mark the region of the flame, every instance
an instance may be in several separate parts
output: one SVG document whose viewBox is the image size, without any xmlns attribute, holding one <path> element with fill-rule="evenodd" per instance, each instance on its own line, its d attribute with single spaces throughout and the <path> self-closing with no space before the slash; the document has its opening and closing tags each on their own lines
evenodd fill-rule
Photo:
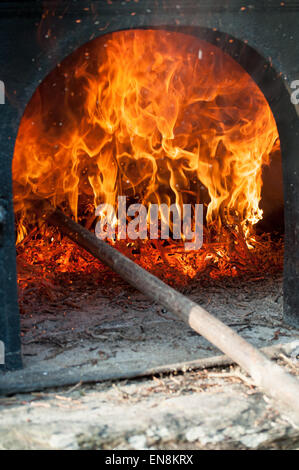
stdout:
<svg viewBox="0 0 299 470">
<path fill-rule="evenodd" d="M 234 227 L 243 232 L 248 241 L 253 232 L 252 227 L 263 217 L 260 207 L 263 165 L 269 164 L 271 151 L 279 145 L 277 128 L 269 106 L 264 96 L 252 79 L 234 60 L 217 48 L 195 37 L 173 32 L 146 30 L 133 30 L 113 33 L 97 39 L 75 52 L 54 70 L 38 88 L 27 108 L 20 125 L 13 161 L 14 200 L 18 229 L 18 243 L 24 238 L 34 217 L 30 202 L 35 197 L 45 198 L 71 212 L 76 219 L 86 212 L 94 213 L 94 208 L 101 203 L 111 204 L 117 210 L 117 195 L 127 195 L 148 207 L 152 204 L 206 203 L 207 226 L 219 230 L 224 227 Z"/>
</svg>

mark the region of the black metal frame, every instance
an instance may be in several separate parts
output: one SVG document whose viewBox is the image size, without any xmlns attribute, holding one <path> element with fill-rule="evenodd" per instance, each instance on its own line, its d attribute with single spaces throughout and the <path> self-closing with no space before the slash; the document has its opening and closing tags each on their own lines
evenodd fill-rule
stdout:
<svg viewBox="0 0 299 470">
<path fill-rule="evenodd" d="M 214 0 L 189 0 L 182 2 L 170 0 L 111 1 L 100 0 L 69 2 L 59 2 L 5 2 L 0 4 L 0 78 L 6 85 L 6 104 L 0 106 L 0 157 L 1 161 L 0 174 L 0 340 L 4 341 L 6 349 L 6 369 L 21 368 L 19 312 L 17 298 L 14 226 L 11 177 L 11 164 L 19 123 L 26 106 L 35 90 L 48 73 L 69 54 L 90 40 L 113 31 L 137 28 L 166 28 L 199 36 L 223 49 L 245 68 L 261 88 L 271 107 L 276 120 L 281 141 L 284 187 L 285 217 L 284 311 L 285 321 L 299 327 L 299 203 L 299 128 L 298 107 L 292 104 L 290 98 L 290 88 L 292 81 L 299 78 L 299 7 L 295 2 L 265 1 Z"/>
</svg>

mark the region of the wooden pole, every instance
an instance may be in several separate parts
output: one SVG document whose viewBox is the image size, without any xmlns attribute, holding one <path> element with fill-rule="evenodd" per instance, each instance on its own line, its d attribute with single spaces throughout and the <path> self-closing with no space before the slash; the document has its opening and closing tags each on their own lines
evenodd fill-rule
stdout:
<svg viewBox="0 0 299 470">
<path fill-rule="evenodd" d="M 186 323 L 199 334 L 203 336 L 245 370 L 253 379 L 256 385 L 281 404 L 283 410 L 292 411 L 292 420 L 299 425 L 299 381 L 282 368 L 268 359 L 265 355 L 246 341 L 234 331 L 194 302 L 166 284 L 145 270 L 105 242 L 99 239 L 95 235 L 78 224 L 58 209 L 53 208 L 46 202 L 42 201 L 36 206 L 41 216 L 51 224 L 57 227 L 72 240 L 108 266 L 134 287 L 151 299 L 159 303 Z"/>
</svg>

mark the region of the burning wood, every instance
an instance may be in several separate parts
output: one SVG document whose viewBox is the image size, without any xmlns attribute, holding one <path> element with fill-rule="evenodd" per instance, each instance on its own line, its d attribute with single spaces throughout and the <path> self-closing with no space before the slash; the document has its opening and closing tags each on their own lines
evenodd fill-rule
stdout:
<svg viewBox="0 0 299 470">
<path fill-rule="evenodd" d="M 267 234 L 255 236 L 252 247 L 249 251 L 242 249 L 242 243 L 238 244 L 238 232 L 232 238 L 231 234 L 226 233 L 222 241 L 208 241 L 206 236 L 202 249 L 195 252 L 185 252 L 182 242 L 170 240 L 165 241 L 157 240 L 119 240 L 114 243 L 114 247 L 126 256 L 168 284 L 184 291 L 185 286 L 193 286 L 197 289 L 198 283 L 204 282 L 209 284 L 222 279 L 224 283 L 230 278 L 234 278 L 236 282 L 249 281 L 264 278 L 282 272 L 283 262 L 283 242 L 281 238 L 276 239 Z M 36 226 L 23 241 L 17 245 L 17 257 L 19 296 L 19 300 L 21 312 L 42 311 L 47 300 L 65 298 L 65 285 L 69 285 L 80 294 L 84 290 L 96 289 L 99 284 L 105 285 L 105 279 L 108 275 L 105 266 L 88 253 L 84 252 L 67 238 L 62 236 L 56 228 L 43 224 L 39 230 Z"/>
</svg>

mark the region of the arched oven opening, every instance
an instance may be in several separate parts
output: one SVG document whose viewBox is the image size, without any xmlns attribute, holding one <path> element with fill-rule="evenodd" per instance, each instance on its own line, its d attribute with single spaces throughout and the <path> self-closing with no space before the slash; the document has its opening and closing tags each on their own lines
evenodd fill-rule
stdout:
<svg viewBox="0 0 299 470">
<path fill-rule="evenodd" d="M 101 282 L 100 264 L 60 234 L 58 230 L 42 222 L 34 210 L 34 201 L 45 198 L 93 232 L 102 219 L 101 230 L 108 242 L 139 264 L 170 284 L 180 288 L 203 279 L 259 278 L 281 272 L 283 263 L 283 204 L 280 141 L 274 117 L 265 96 L 249 74 L 234 60 L 219 48 L 193 35 L 161 30 L 130 30 L 105 35 L 84 45 L 56 67 L 39 86 L 27 107 L 21 122 L 13 159 L 14 200 L 16 220 L 18 276 L 21 311 L 25 313 L 41 305 L 43 297 L 53 297 L 51 290 L 72 284 L 82 290 L 92 279 Z M 196 233 L 195 205 L 203 206 L 203 243 L 188 250 L 183 224 L 175 228 L 175 210 L 183 212 L 183 206 L 190 206 L 190 231 Z M 168 236 L 161 236 L 166 215 L 160 210 L 163 206 L 171 209 Z M 124 198 L 126 234 L 120 233 L 120 197 Z M 159 207 L 156 232 L 150 231 L 151 213 L 153 206 Z M 141 213 L 134 204 L 142 204 L 146 213 Z M 141 228 L 142 217 L 146 219 L 146 228 Z"/>
<path fill-rule="evenodd" d="M 113 313 L 119 318 L 126 312 L 143 311 L 117 275 L 65 236 L 38 212 L 38 204 L 45 201 L 58 208 L 90 232 L 105 238 L 106 242 L 171 286 L 189 296 L 217 317 L 237 328 L 248 328 L 247 316 L 261 326 L 265 318 L 270 318 L 284 329 L 284 319 L 296 326 L 296 298 L 293 294 L 296 274 L 291 252 L 296 243 L 294 209 L 294 139 L 296 135 L 297 118 L 283 77 L 276 73 L 271 63 L 244 42 L 218 30 L 199 27 L 151 27 L 147 29 L 115 29 L 87 43 L 67 57 L 70 46 L 62 45 L 57 66 L 44 80 L 42 65 L 39 81 L 33 71 L 33 83 L 40 83 L 27 106 L 20 124 L 12 162 L 19 303 L 25 360 L 35 355 L 27 345 L 58 341 L 46 334 L 53 321 L 57 330 L 80 331 L 81 342 L 91 338 L 103 337 L 114 321 L 110 303 L 123 308 Z M 16 304 L 6 334 L 13 345 L 6 348 L 6 357 L 11 357 L 9 368 L 19 367 L 18 312 Z M 79 322 L 97 311 L 104 315 L 101 326 L 93 323 L 77 328 Z M 264 344 L 261 340 L 274 336 L 255 331 L 245 338 L 261 348 Z M 38 350 L 39 359 L 48 358 L 48 349 Z M 101 304 L 101 309 L 89 308 L 90 300 Z M 84 34 L 74 43 L 82 45 L 82 37 L 89 38 L 88 28 Z M 68 318 L 62 327 L 61 316 Z M 173 347 L 165 356 L 172 357 Z"/>
</svg>

